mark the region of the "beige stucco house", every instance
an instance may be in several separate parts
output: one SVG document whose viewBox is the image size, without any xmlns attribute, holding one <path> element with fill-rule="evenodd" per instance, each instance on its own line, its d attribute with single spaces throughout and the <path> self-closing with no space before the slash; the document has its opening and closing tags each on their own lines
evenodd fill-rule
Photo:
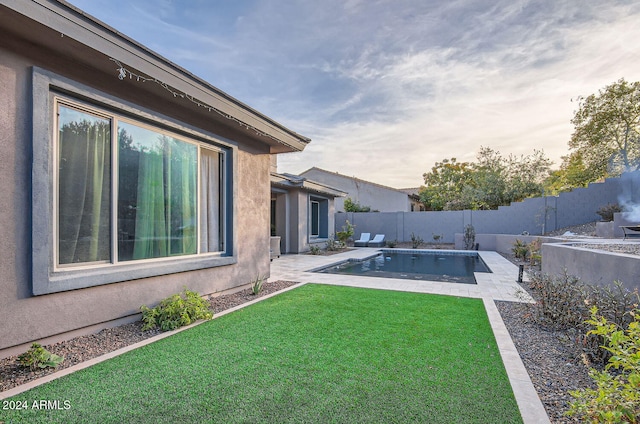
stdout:
<svg viewBox="0 0 640 424">
<path fill-rule="evenodd" d="M 371 211 L 386 212 L 402 212 L 419 211 L 424 209 L 420 209 L 419 197 L 415 191 L 405 191 L 386 186 L 335 172 L 329 171 L 317 167 L 313 167 L 299 174 L 300 176 L 338 189 L 346 193 L 345 197 L 336 199 L 335 206 L 336 212 L 344 212 L 344 200 L 348 198 L 364 207 L 370 207 Z"/>
<path fill-rule="evenodd" d="M 271 234 L 275 243 L 279 243 L 279 251 L 283 253 L 300 253 L 309 251 L 313 245 L 325 249 L 327 240 L 335 234 L 335 203 L 345 196 L 346 192 L 299 175 L 276 172 L 275 160 L 275 154 L 272 160 L 271 185 Z"/>
<path fill-rule="evenodd" d="M 141 304 L 152 305 L 186 287 L 205 295 L 233 289 L 269 272 L 271 176 L 270 155 L 303 150 L 310 140 L 292 131 L 65 2 L 52 0 L 7 0 L 0 5 L 0 94 L 3 101 L 0 116 L 0 177 L 3 187 L 0 193 L 0 224 L 4 230 L 0 242 L 0 357 L 25 351 L 31 341 L 49 342 L 136 319 Z"/>
</svg>

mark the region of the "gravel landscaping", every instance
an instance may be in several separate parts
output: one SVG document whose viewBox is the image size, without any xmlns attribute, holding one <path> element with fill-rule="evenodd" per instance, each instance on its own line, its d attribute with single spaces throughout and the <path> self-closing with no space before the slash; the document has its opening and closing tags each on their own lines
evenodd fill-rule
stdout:
<svg viewBox="0 0 640 424">
<path fill-rule="evenodd" d="M 44 346 L 49 352 L 65 357 L 64 361 L 55 369 L 51 368 L 40 369 L 33 371 L 20 365 L 17 360 L 17 356 L 0 359 L 0 392 L 4 391 L 60 370 L 144 340 L 159 334 L 159 330 L 142 331 L 142 322 L 138 321 L 133 323 L 111 328 L 105 329 L 95 334 L 77 337 L 60 343 Z M 209 298 L 215 314 L 239 305 L 256 299 L 250 288 L 235 293 Z M 265 282 L 258 297 L 264 296 L 291 286 L 298 283 L 289 281 Z"/>
<path fill-rule="evenodd" d="M 592 386 L 592 381 L 588 375 L 588 367 L 574 341 L 574 335 L 569 331 L 555 331 L 541 327 L 533 321 L 532 305 L 509 302 L 496 302 L 501 315 L 550 418 L 552 423 L 576 422 L 564 416 L 571 398 L 567 391 Z M 118 327 L 104 330 L 96 334 L 80 337 L 45 347 L 51 352 L 66 357 L 57 370 L 62 369 L 156 335 L 158 331 L 141 331 L 141 322 L 137 322 Z M 4 391 L 55 371 L 51 368 L 33 371 L 18 366 L 16 357 L 0 359 L 0 391 Z M 235 293 L 211 298 L 210 300 L 215 314 L 256 298 L 249 288 Z M 297 283 L 288 281 L 265 282 L 260 296 L 281 290 Z M 592 226 L 586 225 L 581 228 L 562 229 L 563 234 L 566 230 L 589 232 Z M 522 286 L 536 299 L 536 293 L 525 282 Z M 602 245 L 588 243 L 589 248 L 607 248 Z M 634 245 L 635 252 L 640 251 L 640 245 Z M 609 249 L 619 249 L 616 244 Z"/>
<path fill-rule="evenodd" d="M 581 422 L 564 416 L 572 399 L 568 392 L 572 390 L 595 386 L 588 374 L 589 367 L 585 363 L 575 341 L 575 335 L 570 331 L 559 331 L 542 327 L 533 320 L 532 305 L 511 302 L 495 301 L 504 322 L 552 423 L 562 423 Z M 521 285 L 536 299 L 536 293 L 525 283 Z"/>
</svg>

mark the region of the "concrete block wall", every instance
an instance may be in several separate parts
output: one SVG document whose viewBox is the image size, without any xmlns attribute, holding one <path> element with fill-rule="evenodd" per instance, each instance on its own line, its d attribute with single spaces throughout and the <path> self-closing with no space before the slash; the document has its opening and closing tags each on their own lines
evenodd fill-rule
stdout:
<svg viewBox="0 0 640 424">
<path fill-rule="evenodd" d="M 360 232 L 380 233 L 385 234 L 387 240 L 410 241 L 412 232 L 428 242 L 433 240 L 433 234 L 441 234 L 445 243 L 454 243 L 456 233 L 463 233 L 465 226 L 470 224 L 474 226 L 476 234 L 524 234 L 538 235 L 561 228 L 595 221 L 600 218 L 596 211 L 608 203 L 618 203 L 623 193 L 630 193 L 636 202 L 640 202 L 640 172 L 627 173 L 620 178 L 612 178 L 600 183 L 593 183 L 586 187 L 563 193 L 558 196 L 550 196 L 526 199 L 521 202 L 515 202 L 508 206 L 502 206 L 495 210 L 433 211 L 423 212 L 337 213 L 335 223 L 336 232 L 341 229 L 347 219 L 356 226 L 355 237 L 359 238 Z"/>
</svg>

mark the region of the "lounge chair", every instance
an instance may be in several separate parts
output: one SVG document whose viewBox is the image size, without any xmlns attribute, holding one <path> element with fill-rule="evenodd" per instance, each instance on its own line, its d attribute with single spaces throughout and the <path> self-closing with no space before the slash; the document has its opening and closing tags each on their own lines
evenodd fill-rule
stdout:
<svg viewBox="0 0 640 424">
<path fill-rule="evenodd" d="M 361 233 L 360 239 L 355 241 L 354 244 L 355 247 L 366 247 L 370 240 L 371 240 L 370 233 Z"/>
<path fill-rule="evenodd" d="M 368 242 L 367 246 L 370 247 L 383 247 L 385 244 L 385 235 L 383 234 L 376 234 L 374 238 L 370 241 Z"/>
</svg>

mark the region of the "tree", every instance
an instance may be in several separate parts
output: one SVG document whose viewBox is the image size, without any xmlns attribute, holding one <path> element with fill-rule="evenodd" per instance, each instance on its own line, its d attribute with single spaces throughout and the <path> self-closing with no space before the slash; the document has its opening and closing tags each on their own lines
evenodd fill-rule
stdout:
<svg viewBox="0 0 640 424">
<path fill-rule="evenodd" d="M 356 200 L 355 202 L 349 197 L 347 197 L 344 201 L 344 206 L 345 212 L 370 212 L 371 208 L 368 206 L 361 206 Z"/>
<path fill-rule="evenodd" d="M 421 187 L 419 194 L 421 200 L 429 210 L 451 210 L 450 205 L 448 203 L 459 199 L 465 185 L 471 184 L 472 165 L 467 162 L 458 163 L 455 157 L 450 159 L 445 159 L 441 162 L 437 162 L 432 168 L 431 172 L 423 174 L 425 186 Z"/>
<path fill-rule="evenodd" d="M 545 182 L 545 191 L 550 194 L 555 195 L 561 192 L 569 191 L 575 188 L 581 187 L 585 187 L 591 182 L 597 181 L 601 178 L 595 173 L 593 169 L 590 170 L 585 167 L 581 152 L 576 151 L 567 156 L 562 156 L 563 162 L 560 169 L 552 171 Z"/>
<path fill-rule="evenodd" d="M 587 97 L 579 97 L 579 106 L 571 122 L 576 127 L 569 143 L 569 148 L 573 151 L 567 160 L 581 160 L 584 166 L 584 174 L 595 180 L 611 176 L 618 176 L 625 171 L 640 170 L 640 82 L 629 83 L 622 79 Z"/>
<path fill-rule="evenodd" d="M 506 191 L 506 175 L 508 171 L 505 161 L 499 152 L 487 147 L 481 147 L 477 157 L 478 162 L 473 165 L 473 184 L 466 187 L 463 191 L 463 195 L 467 199 L 464 203 L 470 205 L 470 209 L 495 209 L 499 206 L 505 204 L 504 194 Z"/>
<path fill-rule="evenodd" d="M 544 182 L 548 176 L 551 163 L 540 150 L 530 155 L 516 157 L 511 155 L 507 158 L 502 157 L 499 152 L 487 147 L 481 147 L 475 163 L 464 162 L 459 164 L 455 158 L 436 163 L 431 172 L 424 174 L 425 184 L 420 191 L 421 200 L 430 210 L 495 209 L 502 205 L 507 205 L 511 202 L 520 201 L 528 197 L 541 196 L 544 192 Z"/>
<path fill-rule="evenodd" d="M 542 196 L 544 193 L 544 182 L 549 174 L 552 162 L 545 156 L 543 151 L 535 149 L 533 154 L 524 156 L 517 157 L 510 155 L 507 161 L 506 168 L 506 188 L 504 198 L 505 204 L 512 202 L 524 200 L 526 198 Z"/>
</svg>

